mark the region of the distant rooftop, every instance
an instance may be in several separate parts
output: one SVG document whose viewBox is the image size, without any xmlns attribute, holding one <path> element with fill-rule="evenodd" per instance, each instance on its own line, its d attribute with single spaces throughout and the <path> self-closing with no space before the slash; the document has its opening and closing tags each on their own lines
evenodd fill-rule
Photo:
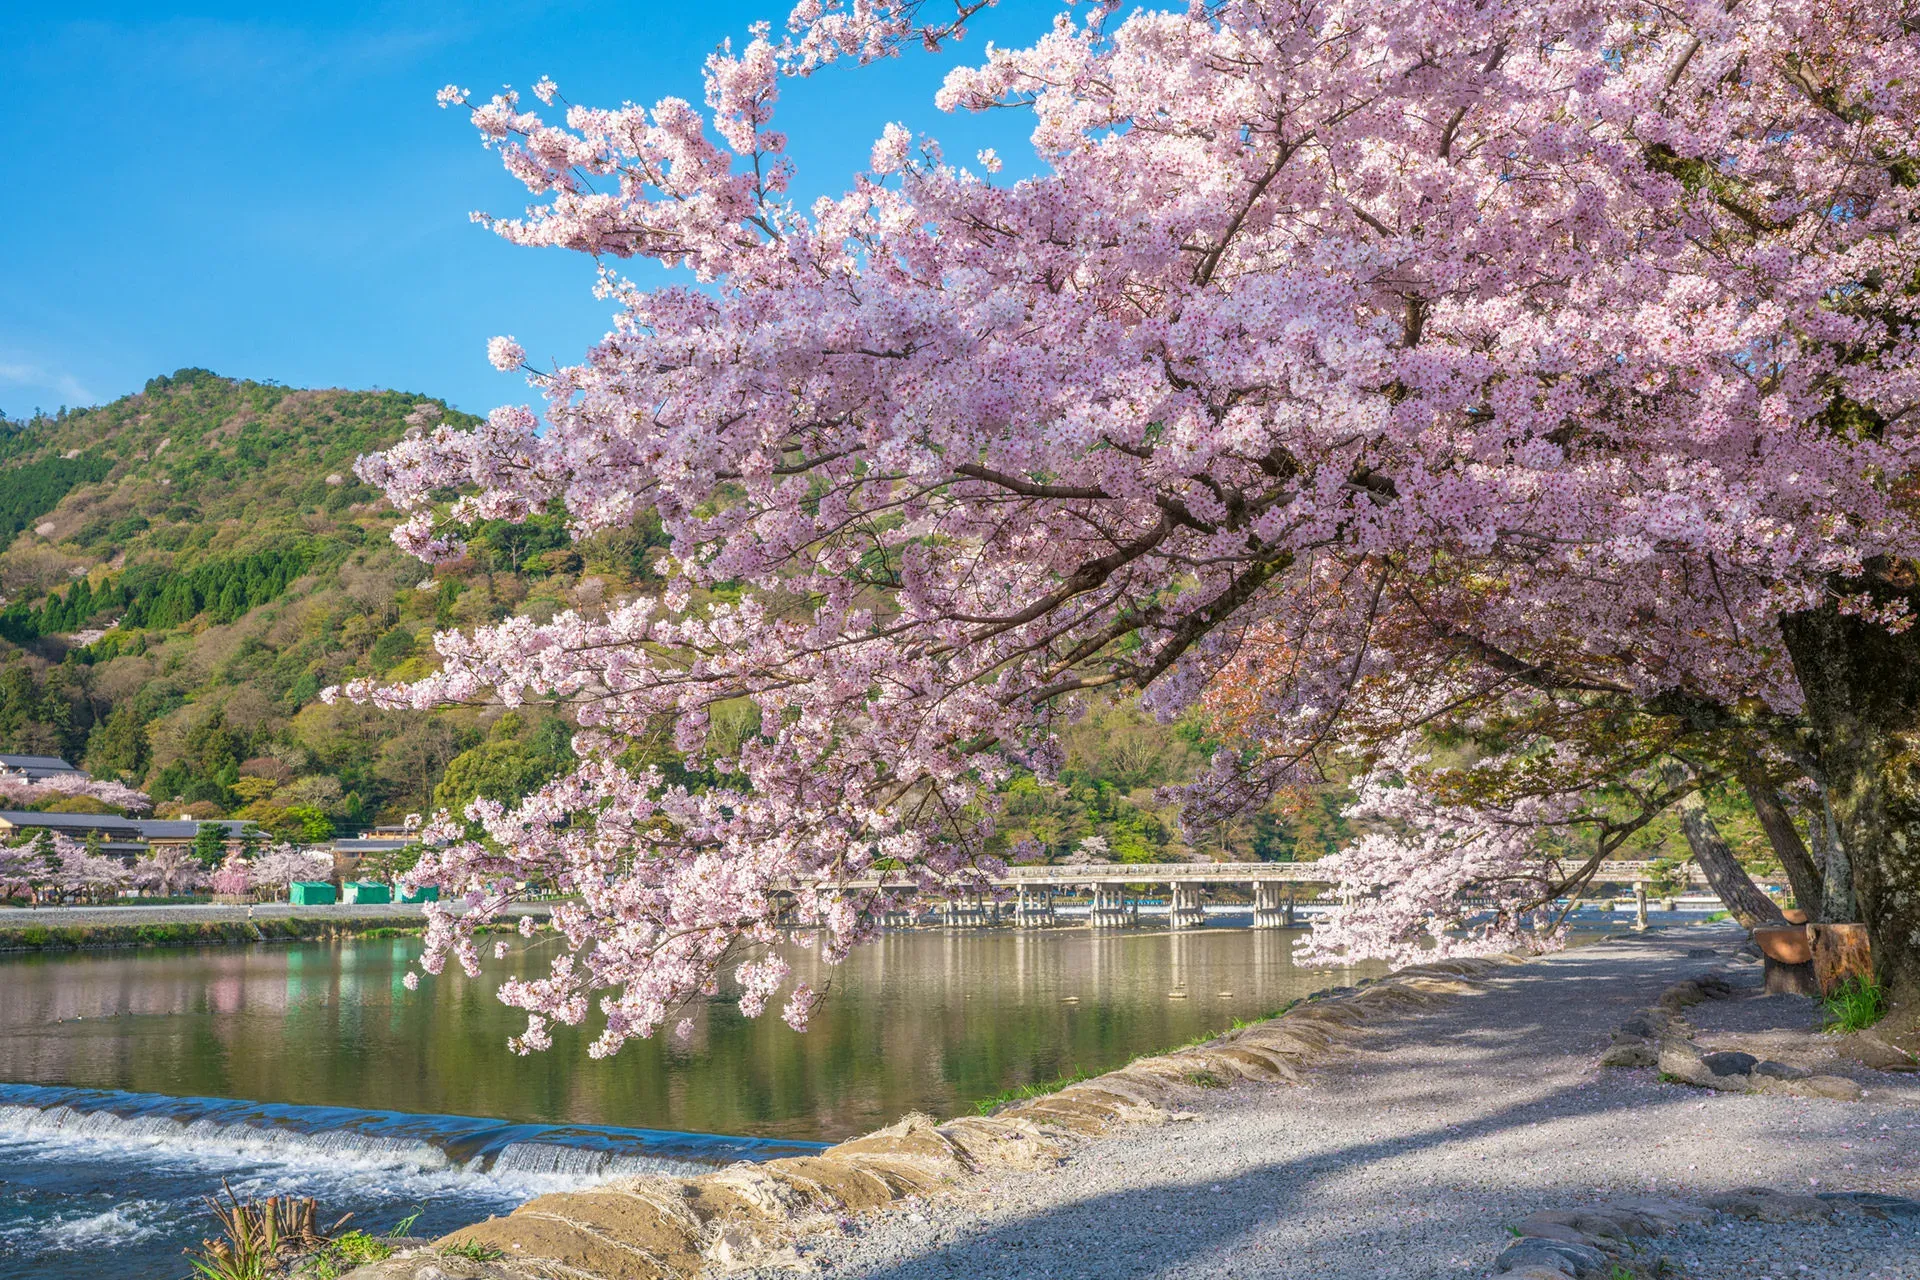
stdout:
<svg viewBox="0 0 1920 1280">
<path fill-rule="evenodd" d="M 255 825 L 252 821 L 235 819 L 211 819 L 205 820 L 183 819 L 134 819 L 134 823 L 146 839 L 193 839 L 202 826 L 217 826 L 226 828 L 230 838 L 238 836 L 245 830 Z"/>
<path fill-rule="evenodd" d="M 84 772 L 59 757 L 0 754 L 0 771 L 23 773 L 34 781 L 50 776 L 69 774 L 78 774 Z"/>
<path fill-rule="evenodd" d="M 12 828 L 46 828 L 58 831 L 111 834 L 137 840 L 142 834 L 138 823 L 128 819 L 108 815 L 14 811 L 0 811 L 0 826 Z"/>
<path fill-rule="evenodd" d="M 19 811 L 0 811 L 0 828 L 45 828 L 67 832 L 98 832 L 136 841 L 153 840 L 192 840 L 202 825 L 226 828 L 228 838 L 234 838 L 253 825 L 250 821 L 233 819 L 200 820 L 167 820 L 131 819 L 108 815 Z"/>
</svg>

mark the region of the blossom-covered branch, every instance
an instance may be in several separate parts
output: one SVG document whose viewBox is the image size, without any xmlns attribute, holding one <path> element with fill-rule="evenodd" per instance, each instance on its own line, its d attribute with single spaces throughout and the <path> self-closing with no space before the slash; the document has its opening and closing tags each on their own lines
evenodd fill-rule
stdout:
<svg viewBox="0 0 1920 1280">
<path fill-rule="evenodd" d="M 1834 576 L 1920 551 L 1907 500 L 1920 388 L 1913 277 L 1920 264 L 1913 148 L 1920 55 L 1895 6 L 1852 0 L 1786 0 L 1760 9 L 1528 0 L 1493 5 L 1367 0 L 1334 5 L 1236 0 L 1110 20 L 1104 6 L 947 78 L 944 107 L 1030 109 L 1040 176 L 1008 185 L 944 161 L 937 144 L 890 125 L 845 194 L 799 206 L 775 111 L 781 74 L 930 28 L 910 6 L 801 7 L 785 44 L 765 30 L 707 63 L 707 112 L 682 101 L 542 116 L 508 92 L 483 103 L 447 90 L 539 203 L 523 218 L 485 220 L 510 241 L 662 263 L 692 279 L 648 291 L 605 271 L 616 327 L 578 364 L 536 374 L 545 409 L 502 408 L 477 430 L 426 429 L 359 467 L 409 514 L 395 537 L 426 559 L 459 554 L 461 523 L 561 509 L 583 535 L 657 510 L 673 542 L 663 598 L 438 637 L 441 671 L 412 686 L 346 690 L 394 707 L 546 699 L 574 707 L 581 767 L 512 808 L 476 805 L 483 842 L 444 824 L 416 876 L 456 888 L 474 910 L 436 917 L 427 965 L 475 955 L 471 932 L 535 882 L 578 896 L 555 914 L 569 945 L 549 977 L 505 992 L 532 1013 L 526 1048 L 609 992 L 600 1052 L 655 1029 L 799 908 L 833 956 L 872 931 L 882 898 L 851 885 L 884 858 L 936 890 L 965 879 L 1009 767 L 1051 768 L 1062 705 L 1086 689 L 1130 684 L 1166 715 L 1190 705 L 1262 627 L 1286 637 L 1296 660 L 1262 682 L 1267 714 L 1291 742 L 1334 742 L 1370 687 L 1428 700 L 1400 666 L 1442 640 L 1491 681 L 1594 667 L 1625 691 L 1797 711 L 1800 695 L 1775 620 L 1830 601 Z M 730 782 L 698 791 L 636 763 L 632 749 L 665 720 L 694 764 Z M 761 727 L 724 760 L 704 754 L 709 715 L 746 699 Z M 1855 593 L 1843 606 L 1879 624 L 1904 625 L 1900 601 Z M 1312 749 L 1255 781 L 1276 786 Z"/>
</svg>

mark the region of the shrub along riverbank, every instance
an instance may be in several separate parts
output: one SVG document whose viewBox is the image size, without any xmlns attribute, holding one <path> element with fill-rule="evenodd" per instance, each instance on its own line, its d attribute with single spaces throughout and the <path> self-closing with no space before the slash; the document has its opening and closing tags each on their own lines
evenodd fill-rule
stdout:
<svg viewBox="0 0 1920 1280">
<path fill-rule="evenodd" d="M 416 936 L 423 932 L 423 924 L 398 922 L 391 916 L 313 918 L 288 916 L 232 920 L 91 925 L 60 925 L 30 924 L 10 927 L 0 924 L 0 953 L 58 951 L 100 948 L 178 946 Z"/>
</svg>

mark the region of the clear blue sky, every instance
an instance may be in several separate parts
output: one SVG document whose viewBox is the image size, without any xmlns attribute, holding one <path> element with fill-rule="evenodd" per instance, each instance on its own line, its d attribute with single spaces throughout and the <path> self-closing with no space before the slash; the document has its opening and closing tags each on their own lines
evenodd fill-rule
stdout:
<svg viewBox="0 0 1920 1280">
<path fill-rule="evenodd" d="M 517 214 L 527 201 L 459 114 L 436 108 L 434 91 L 451 81 L 483 94 L 508 82 L 523 90 L 548 73 L 571 101 L 605 106 L 677 96 L 701 103 L 700 61 L 724 37 L 739 39 L 757 17 L 782 22 L 791 0 L 603 0 L 545 3 L 88 4 L 15 2 L 0 5 L 0 70 L 11 118 L 0 151 L 10 189 L 0 207 L 0 409 L 9 415 L 103 401 L 138 389 L 148 377 L 186 366 L 298 386 L 390 387 L 435 394 L 473 412 L 531 396 L 521 380 L 488 367 L 483 344 L 494 333 L 516 334 L 536 364 L 574 359 L 607 328 L 608 305 L 591 298 L 592 261 L 575 254 L 514 248 L 467 222 L 471 209 Z M 1042 33 L 1059 6 L 1050 0 L 1004 0 L 957 46 L 868 69 L 839 68 L 786 86 L 781 109 L 805 195 L 841 191 L 887 120 L 936 134 L 954 162 L 968 162 L 981 145 L 999 145 L 1014 173 L 1028 122 L 945 117 L 930 102 L 947 67 L 981 59 L 986 40 L 1023 45 Z"/>
</svg>

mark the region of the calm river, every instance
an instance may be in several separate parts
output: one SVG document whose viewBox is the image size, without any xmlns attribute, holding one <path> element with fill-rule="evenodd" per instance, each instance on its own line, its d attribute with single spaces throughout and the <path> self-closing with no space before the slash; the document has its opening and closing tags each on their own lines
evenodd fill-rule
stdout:
<svg viewBox="0 0 1920 1280">
<path fill-rule="evenodd" d="M 724 995 L 699 1011 L 691 1040 L 631 1043 L 610 1061 L 589 1060 L 584 1036 L 559 1031 L 552 1051 L 518 1059 L 504 1045 L 523 1017 L 493 998 L 504 976 L 542 966 L 540 946 L 489 964 L 477 980 L 450 970 L 409 993 L 400 982 L 419 946 L 414 940 L 94 953 L 0 960 L 0 1277 L 182 1276 L 181 1248 L 200 1236 L 199 1198 L 226 1176 L 241 1194 L 316 1194 L 324 1211 L 356 1211 L 356 1224 L 378 1230 L 419 1209 L 418 1232 L 437 1234 L 545 1191 L 638 1170 L 684 1169 L 781 1155 L 873 1129 L 914 1108 L 949 1116 L 1006 1087 L 1115 1066 L 1358 975 L 1293 968 L 1290 933 L 1213 925 L 1201 931 L 909 931 L 889 934 L 830 971 L 805 948 L 790 952 L 795 973 L 830 991 L 804 1036 L 770 1016 L 747 1021 Z"/>
</svg>

